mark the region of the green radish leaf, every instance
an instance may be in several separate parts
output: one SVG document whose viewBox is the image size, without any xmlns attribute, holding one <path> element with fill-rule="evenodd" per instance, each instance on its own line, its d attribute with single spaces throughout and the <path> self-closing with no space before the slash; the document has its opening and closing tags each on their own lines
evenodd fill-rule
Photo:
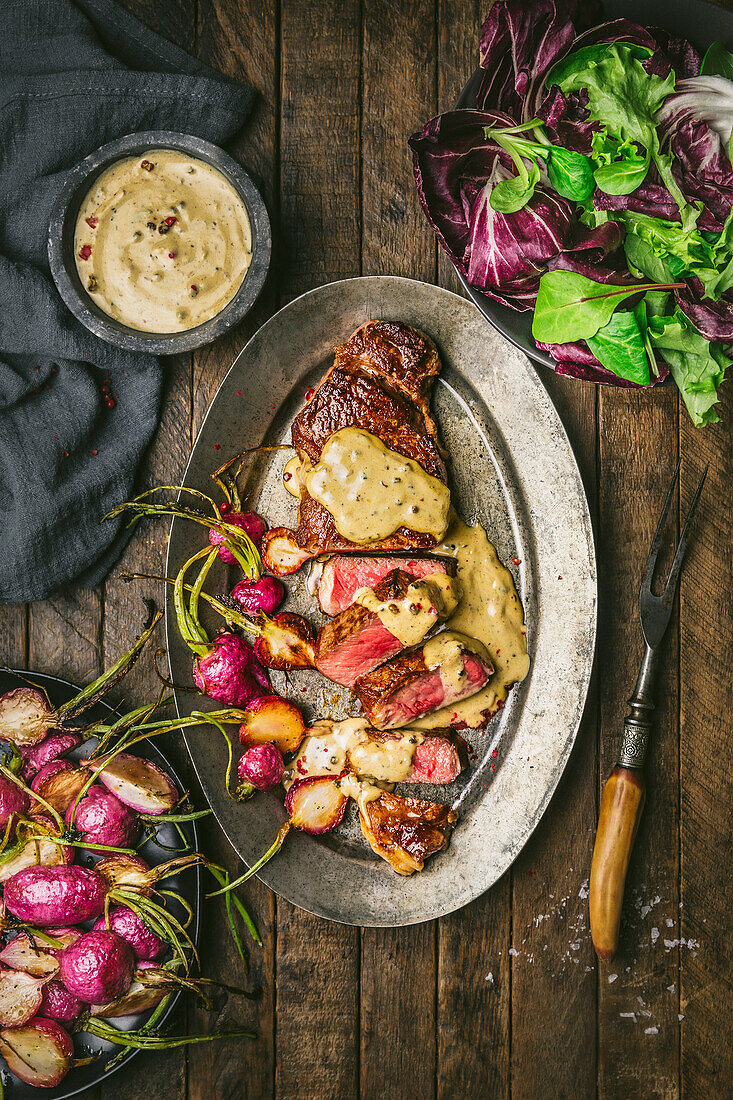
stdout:
<svg viewBox="0 0 733 1100">
<path fill-rule="evenodd" d="M 701 69 L 701 75 L 721 76 L 733 81 L 733 55 L 725 48 L 721 42 L 715 41 L 708 49 L 703 58 Z"/>
<path fill-rule="evenodd" d="M 627 286 L 599 283 L 575 272 L 558 270 L 545 273 L 540 280 L 532 328 L 533 338 L 542 343 L 565 343 L 594 336 L 610 319 L 616 309 L 630 297 L 640 292 L 661 287 L 642 284 Z"/>
<path fill-rule="evenodd" d="M 587 338 L 588 346 L 600 363 L 619 377 L 641 385 L 648 385 L 650 381 L 650 367 L 645 338 L 639 323 L 639 318 L 636 311 L 623 311 L 619 310 L 611 316 L 610 320 L 593 336 Z"/>
<path fill-rule="evenodd" d="M 533 163 L 529 171 L 498 183 L 492 189 L 489 200 L 492 208 L 499 212 L 507 214 L 516 212 L 526 206 L 532 197 L 536 185 L 539 181 L 540 175 L 537 165 Z"/>
<path fill-rule="evenodd" d="M 572 201 L 585 202 L 590 198 L 595 188 L 592 163 L 589 158 L 577 152 L 556 146 L 550 146 L 547 155 L 547 169 L 550 182 L 559 195 Z"/>
</svg>

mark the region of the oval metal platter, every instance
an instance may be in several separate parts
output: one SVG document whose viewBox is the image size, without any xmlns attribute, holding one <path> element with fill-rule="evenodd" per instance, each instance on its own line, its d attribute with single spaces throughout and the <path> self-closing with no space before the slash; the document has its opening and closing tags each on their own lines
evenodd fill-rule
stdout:
<svg viewBox="0 0 733 1100">
<path fill-rule="evenodd" d="M 76 1039 L 77 1057 L 95 1055 L 91 1064 L 74 1067 L 57 1087 L 49 1089 L 35 1087 L 20 1081 L 3 1066 L 1 1074 L 7 1100 L 31 1100 L 40 1096 L 52 1100 L 66 1100 L 109 1079 L 111 1074 L 127 1065 L 139 1051 L 130 1048 L 110 1072 L 106 1070 L 107 1063 L 120 1052 L 121 1047 L 82 1031 Z M 80 688 L 56 677 L 40 673 L 0 669 L 0 693 L 23 684 L 30 683 L 45 690 L 52 705 L 57 706 L 74 697 Z M 193 912 L 193 921 L 189 933 L 194 944 L 199 945 L 201 897 L 201 872 L 197 866 L 167 879 L 167 885 L 179 892 Z M 160 827 L 156 838 L 147 839 L 138 851 L 150 866 L 155 866 L 175 857 L 175 849 L 180 847 L 181 839 L 174 826 L 169 824 Z M 167 772 L 181 791 L 186 789 L 172 765 L 153 742 L 142 742 L 134 751 L 139 755 L 149 759 Z M 108 716 L 120 717 L 120 713 L 101 699 L 85 715 L 85 720 L 101 721 Z M 149 1013 L 115 1019 L 114 1026 L 127 1031 L 143 1026 Z M 181 825 L 189 851 L 199 850 L 198 833 L 195 820 Z M 170 1024 L 181 991 L 173 995 L 159 1022 L 160 1028 Z M 97 742 L 91 738 L 68 754 L 69 759 L 79 761 Z M 76 861 L 87 866 L 97 861 L 82 849 Z M 176 902 L 172 910 L 179 920 L 185 918 L 185 910 Z"/>
<path fill-rule="evenodd" d="M 449 455 L 453 500 L 466 522 L 480 521 L 514 574 L 526 612 L 531 671 L 484 733 L 468 732 L 472 763 L 451 786 L 411 788 L 410 793 L 455 805 L 460 816 L 448 848 L 429 859 L 423 872 L 402 878 L 372 852 L 361 835 L 353 804 L 336 832 L 317 838 L 292 831 L 279 855 L 265 866 L 259 877 L 281 896 L 312 913 L 345 923 L 373 926 L 404 925 L 432 919 L 461 907 L 489 888 L 506 871 L 536 827 L 559 780 L 575 740 L 588 689 L 596 635 L 596 570 L 590 516 L 576 462 L 555 408 L 526 357 L 489 326 L 470 302 L 437 286 L 386 276 L 347 280 L 320 287 L 291 302 L 265 324 L 239 354 L 209 410 L 190 459 L 185 485 L 212 493 L 211 472 L 228 457 L 247 449 L 289 443 L 292 419 L 333 360 L 333 349 L 367 319 L 399 320 L 422 330 L 435 340 L 444 366 L 431 400 L 441 436 Z M 285 817 L 281 788 L 238 804 L 225 791 L 226 745 L 214 727 L 197 727 L 185 736 L 206 795 L 230 843 L 249 866 L 268 849 Z M 281 475 L 289 450 L 259 450 L 243 476 L 246 505 L 262 513 L 271 526 L 293 526 L 297 502 L 283 490 Z M 311 671 L 273 676 L 273 686 L 298 702 L 308 719 L 357 713 L 358 705 L 350 694 Z M 204 543 L 199 525 L 175 519 L 169 540 L 168 576 Z M 191 656 L 179 637 L 169 601 L 168 642 L 174 683 L 191 683 Z M 317 627 L 321 617 L 305 589 L 305 569 L 290 579 L 287 608 L 305 613 Z M 210 574 L 209 592 L 226 591 L 237 578 L 219 561 Z M 176 702 L 181 715 L 200 705 L 200 697 L 179 691 Z M 222 624 L 207 620 L 212 632 Z"/>
</svg>

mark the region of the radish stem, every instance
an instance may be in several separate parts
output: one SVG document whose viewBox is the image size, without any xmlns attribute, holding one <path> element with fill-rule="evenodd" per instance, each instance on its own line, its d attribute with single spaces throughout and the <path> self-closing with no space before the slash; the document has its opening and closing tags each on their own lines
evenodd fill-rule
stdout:
<svg viewBox="0 0 733 1100">
<path fill-rule="evenodd" d="M 261 858 L 246 872 L 233 882 L 225 886 L 219 890 L 206 895 L 207 898 L 215 897 L 229 892 L 250 879 L 275 855 L 279 852 L 291 827 L 289 820 L 283 824 L 279 831 L 273 844 Z"/>
</svg>

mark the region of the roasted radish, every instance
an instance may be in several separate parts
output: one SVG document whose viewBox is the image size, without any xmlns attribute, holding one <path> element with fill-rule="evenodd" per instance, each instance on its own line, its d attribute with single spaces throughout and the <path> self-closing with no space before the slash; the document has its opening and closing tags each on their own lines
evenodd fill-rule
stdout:
<svg viewBox="0 0 733 1100">
<path fill-rule="evenodd" d="M 279 577 L 292 574 L 298 571 L 304 563 L 312 558 L 312 554 L 298 546 L 293 531 L 283 527 L 279 527 L 268 530 L 262 539 L 261 550 L 262 561 L 267 571 Z"/>
<path fill-rule="evenodd" d="M 91 1016 L 109 1019 L 114 1019 L 144 1012 L 156 1006 L 168 994 L 175 990 L 175 983 L 171 981 L 166 971 L 156 968 L 154 964 L 150 972 L 143 969 L 143 964 L 139 964 L 134 981 L 127 993 L 115 1001 L 102 1005 L 91 1006 Z M 138 976 L 146 978 L 143 982 Z"/>
<path fill-rule="evenodd" d="M 227 510 L 223 517 L 226 524 L 242 529 L 256 548 L 260 548 L 267 526 L 263 518 L 255 512 L 242 513 Z M 226 530 L 219 529 L 212 527 L 209 532 L 210 545 L 219 547 L 219 556 L 221 560 L 229 564 L 233 563 L 237 560 L 234 554 L 224 544 L 227 534 Z"/>
<path fill-rule="evenodd" d="M 4 775 L 0 774 L 0 830 L 5 829 L 13 815 L 23 814 L 29 809 L 29 797 L 26 791 Z"/>
<path fill-rule="evenodd" d="M 283 761 L 281 753 L 273 743 L 261 743 L 250 747 L 239 761 L 238 768 L 238 776 L 244 785 L 262 791 L 267 791 L 278 785 L 282 778 L 283 770 Z"/>
<path fill-rule="evenodd" d="M 25 869 L 38 866 L 51 869 L 62 867 L 73 862 L 73 853 L 70 847 L 59 843 L 50 837 L 55 834 L 55 823 L 49 818 L 44 818 L 38 831 L 31 835 L 25 834 L 18 838 L 13 846 L 5 849 L 0 857 L 0 883 L 6 882 Z"/>
<path fill-rule="evenodd" d="M 86 1003 L 69 991 L 60 981 L 52 979 L 43 986 L 41 1004 L 38 1010 L 38 1016 L 55 1020 L 62 1024 L 72 1025 L 86 1007 Z"/>
<path fill-rule="evenodd" d="M 93 784 L 78 801 L 69 805 L 65 816 L 66 824 L 78 831 L 82 842 L 89 845 L 101 845 L 113 847 L 130 847 L 135 841 L 139 833 L 140 823 L 138 815 L 126 806 L 109 790 L 98 784 Z"/>
<path fill-rule="evenodd" d="M 24 752 L 25 762 L 23 768 L 23 775 L 26 781 L 30 781 L 42 767 L 63 756 L 81 743 L 81 738 L 76 733 L 53 731 L 38 744 L 33 746 Z"/>
<path fill-rule="evenodd" d="M 124 906 L 110 908 L 106 918 L 102 915 L 93 926 L 93 930 L 100 931 L 108 929 L 123 937 L 131 946 L 137 960 L 150 961 L 158 959 L 167 950 L 168 945 L 151 931 L 141 918 L 129 908 Z"/>
<path fill-rule="evenodd" d="M 302 616 L 288 612 L 282 612 L 269 619 L 261 614 L 258 620 L 260 632 L 255 642 L 255 653 L 260 662 L 267 667 L 278 670 L 300 669 L 313 667 L 315 654 L 313 633 L 309 624 Z"/>
<path fill-rule="evenodd" d="M 42 990 L 47 978 L 43 977 L 39 978 L 19 970 L 0 968 L 0 1025 L 5 1028 L 21 1027 L 35 1016 L 42 1003 Z"/>
<path fill-rule="evenodd" d="M 341 790 L 339 779 L 331 776 L 314 776 L 297 779 L 291 786 L 286 796 L 285 807 L 293 826 L 312 835 L 319 835 L 330 831 L 341 823 L 344 815 L 347 799 Z"/>
<path fill-rule="evenodd" d="M 275 695 L 265 695 L 250 703 L 245 712 L 245 717 L 239 731 L 240 742 L 245 746 L 267 743 L 273 743 L 282 753 L 295 752 L 302 741 L 305 731 L 305 725 L 301 712 L 294 704 Z"/>
<path fill-rule="evenodd" d="M 0 1053 L 15 1076 L 26 1084 L 37 1087 L 53 1088 L 61 1082 L 71 1068 L 74 1051 L 71 1037 L 57 1021 L 36 1016 L 24 1026 L 0 1031 Z"/>
<path fill-rule="evenodd" d="M 58 973 L 59 966 L 57 958 L 45 949 L 41 941 L 33 942 L 26 932 L 22 932 L 10 940 L 0 953 L 0 963 L 9 968 L 23 971 L 35 977 L 51 978 Z"/>
<path fill-rule="evenodd" d="M 139 813 L 158 815 L 170 811 L 179 800 L 180 795 L 174 783 L 165 772 L 150 761 L 125 753 L 116 753 L 105 766 L 98 777 L 99 781 L 112 792 L 117 799 L 126 806 Z"/>
<path fill-rule="evenodd" d="M 31 789 L 47 802 L 58 814 L 63 815 L 74 802 L 91 777 L 91 772 L 83 768 L 76 767 L 68 760 L 58 759 L 50 762 L 41 768 L 31 782 Z"/>
<path fill-rule="evenodd" d="M 93 870 L 77 865 L 65 866 L 34 866 L 23 869 L 5 882 L 4 898 L 7 911 L 22 921 L 41 928 L 57 925 L 71 925 L 97 918 L 103 912 L 107 890 L 105 879 Z"/>
<path fill-rule="evenodd" d="M 126 993 L 131 986 L 135 968 L 134 951 L 127 941 L 115 932 L 104 929 L 87 932 L 62 952 L 60 959 L 60 979 L 66 988 L 86 1003 L 103 1004 L 116 999 Z"/>
<path fill-rule="evenodd" d="M 245 615 L 254 616 L 261 611 L 268 615 L 272 615 L 282 603 L 285 597 L 285 588 L 281 581 L 271 576 L 264 576 L 257 580 L 242 579 L 236 584 L 230 593 L 230 597 L 237 605 Z"/>
<path fill-rule="evenodd" d="M 150 876 L 150 869 L 148 865 L 141 857 L 115 853 L 104 857 L 95 865 L 95 871 L 102 876 L 110 889 L 117 887 L 132 887 L 143 892 L 149 892 L 151 888 L 148 884 Z"/>
<path fill-rule="evenodd" d="M 194 660 L 193 674 L 197 687 L 210 698 L 232 706 L 244 707 L 254 699 L 270 689 L 269 679 L 249 642 L 230 632 L 222 632 L 214 638 L 206 654 Z"/>
</svg>

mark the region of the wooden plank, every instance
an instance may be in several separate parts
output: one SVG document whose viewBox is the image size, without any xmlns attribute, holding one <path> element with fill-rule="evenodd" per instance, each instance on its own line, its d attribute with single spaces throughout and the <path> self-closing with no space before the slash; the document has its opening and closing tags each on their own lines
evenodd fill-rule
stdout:
<svg viewBox="0 0 733 1100">
<path fill-rule="evenodd" d="M 678 952 L 666 950 L 664 940 L 671 938 L 665 921 L 678 919 L 679 890 L 678 815 L 678 660 L 677 627 L 674 621 L 665 641 L 659 674 L 656 727 L 646 768 L 647 799 L 629 872 L 620 949 L 614 961 L 599 968 L 599 1096 L 604 1100 L 639 1095 L 649 1098 L 674 1097 L 679 1089 L 679 1031 L 676 997 L 670 990 L 678 981 Z M 597 663 L 600 671 L 601 750 L 599 783 L 604 783 L 617 755 L 627 702 L 637 675 L 642 648 L 637 609 L 638 590 L 648 551 L 677 457 L 677 395 L 671 385 L 650 394 L 601 388 L 599 423 L 600 455 L 599 525 L 601 615 Z M 668 561 L 677 526 L 670 521 L 662 569 Z"/>
<path fill-rule="evenodd" d="M 587 892 L 596 810 L 597 754 L 597 689 L 593 683 L 576 745 L 556 794 L 542 822 L 513 868 L 513 948 L 517 953 L 512 960 L 512 1089 L 514 1095 L 591 1096 L 596 1082 L 596 988 L 595 957 L 588 932 Z M 593 517 L 596 511 L 596 438 L 597 392 L 595 386 L 560 377 L 538 366 L 541 377 L 560 413 L 579 463 Z"/>
<path fill-rule="evenodd" d="M 206 1100 L 213 1095 L 263 1097 L 272 1095 L 274 1070 L 275 939 L 276 921 L 275 895 L 256 879 L 238 892 L 253 917 L 263 940 L 262 948 L 247 941 L 250 953 L 249 977 L 244 978 L 219 898 L 206 905 L 207 930 L 202 958 L 202 972 L 224 982 L 262 991 L 259 999 L 249 1003 L 233 997 L 218 1022 L 250 1026 L 259 1035 L 255 1043 L 244 1040 L 200 1045 L 188 1049 L 188 1098 Z M 259 185 L 271 213 L 276 210 L 277 64 L 277 4 L 246 1 L 233 5 L 227 0 L 211 0 L 200 7 L 197 34 L 197 57 L 231 77 L 247 80 L 259 93 L 253 114 L 229 148 Z M 241 347 L 277 305 L 275 280 L 270 279 L 256 307 L 234 331 L 193 355 L 193 439 L 221 381 Z M 236 876 L 244 867 L 217 825 L 213 820 L 202 829 L 206 853 Z M 210 1027 L 211 1016 L 196 1007 L 190 1013 L 190 1029 L 200 1031 Z M 235 454 L 247 441 L 236 439 L 227 444 Z"/>
<path fill-rule="evenodd" d="M 733 589 L 733 512 L 730 501 L 733 478 L 733 396 L 727 383 L 721 389 L 720 425 L 696 430 L 683 414 L 681 421 L 681 515 L 685 514 L 705 462 L 711 464 L 681 585 L 680 606 L 681 623 L 680 712 L 681 903 L 680 920 L 667 936 L 680 942 L 681 1079 L 683 1095 L 690 1100 L 729 1095 L 733 1076 L 733 1056 L 724 1021 L 733 1019 L 733 994 L 730 982 L 733 964 L 730 935 L 731 892 L 730 888 L 731 816 L 733 785 L 731 770 L 730 714 L 733 708 L 733 619 L 730 594 Z"/>
<path fill-rule="evenodd" d="M 0 664 L 10 667 L 14 667 L 23 670 L 28 668 L 28 625 L 27 621 L 28 615 L 27 605 L 19 604 L 11 605 L 0 605 Z"/>
<path fill-rule="evenodd" d="M 497 1100 L 510 1096 L 510 1067 L 511 879 L 507 874 L 492 889 L 470 905 L 438 921 L 437 1014 L 437 1100 L 451 1100 L 456 1096 L 488 1095 Z M 482 15 L 476 0 L 437 0 L 437 110 L 451 110 L 457 96 L 476 64 Z M 464 294 L 454 269 L 441 247 L 437 249 L 438 282 L 447 289 Z M 430 112 L 426 106 L 420 122 L 426 122 Z"/>
<path fill-rule="evenodd" d="M 280 296 L 282 303 L 313 286 L 360 273 L 359 140 L 359 0 L 326 0 L 318 5 L 284 0 L 281 10 L 280 259 Z M 282 1100 L 295 1100 L 306 1095 L 314 1100 L 350 1100 L 358 1091 L 358 1043 L 359 931 L 315 918 L 279 899 L 277 906 L 277 998 L 275 1095 Z"/>
<path fill-rule="evenodd" d="M 398 18 L 389 0 L 368 0 L 363 6 L 362 110 L 362 274 L 395 274 L 434 282 L 436 275 L 436 243 L 416 197 L 407 138 L 435 108 L 436 64 L 435 0 L 416 0 L 400 5 Z M 400 1100 L 408 1086 L 411 1093 L 426 1099 L 435 1095 L 437 1060 L 436 1017 L 437 923 L 406 928 L 366 929 L 362 932 L 361 989 L 361 1094 L 369 1097 L 379 1095 Z"/>
</svg>

